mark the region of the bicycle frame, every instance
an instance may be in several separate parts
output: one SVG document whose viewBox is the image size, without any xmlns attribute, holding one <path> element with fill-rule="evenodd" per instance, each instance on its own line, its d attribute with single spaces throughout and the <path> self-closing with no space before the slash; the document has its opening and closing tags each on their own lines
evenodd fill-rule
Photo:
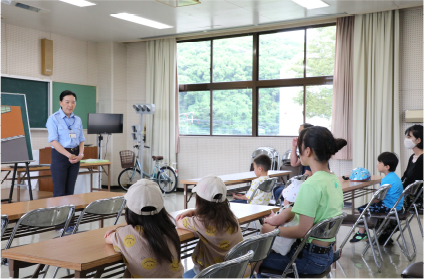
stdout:
<svg viewBox="0 0 424 279">
<path fill-rule="evenodd" d="M 134 167 L 134 169 L 138 169 L 140 171 L 141 177 L 145 176 L 152 180 L 153 180 L 157 183 L 158 183 L 158 179 L 157 175 L 160 171 L 161 167 L 166 166 L 172 169 L 178 178 L 178 173 L 176 169 L 174 167 L 170 166 L 167 164 L 159 164 L 158 161 L 155 161 L 155 164 L 151 175 L 147 173 L 143 170 L 141 170 L 141 165 L 138 158 L 140 156 L 137 156 L 136 159 L 136 163 Z M 165 179 L 171 179 L 166 172 L 162 174 L 165 176 Z M 136 172 L 133 172 L 133 174 L 131 178 L 131 180 L 133 179 Z M 139 154 L 140 152 L 140 146 L 138 152 Z"/>
</svg>

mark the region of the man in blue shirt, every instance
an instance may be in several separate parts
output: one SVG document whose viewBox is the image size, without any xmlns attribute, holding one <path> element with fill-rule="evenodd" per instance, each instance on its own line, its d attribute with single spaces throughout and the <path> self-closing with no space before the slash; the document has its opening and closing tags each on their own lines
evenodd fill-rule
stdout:
<svg viewBox="0 0 424 279">
<path fill-rule="evenodd" d="M 76 104 L 76 94 L 69 90 L 65 90 L 60 95 L 60 109 L 49 117 L 46 124 L 48 131 L 48 140 L 53 148 L 51 154 L 51 171 L 53 182 L 53 197 L 72 195 L 74 192 L 75 185 L 79 170 L 80 162 L 84 155 L 84 143 L 85 139 L 83 133 L 83 128 L 81 118 L 73 114 Z"/>
<path fill-rule="evenodd" d="M 392 186 L 388 191 L 383 201 L 375 199 L 369 208 L 370 212 L 381 213 L 388 213 L 395 204 L 401 195 L 403 191 L 403 185 L 401 179 L 393 172 L 395 171 L 399 161 L 397 157 L 394 153 L 388 152 L 382 152 L 378 157 L 378 162 L 377 167 L 378 171 L 384 173 L 385 177 L 381 181 L 380 185 L 389 184 Z M 365 228 L 359 228 L 359 230 L 353 237 L 350 241 L 352 243 L 363 241 L 368 239 L 367 233 L 365 232 Z M 403 196 L 400 201 L 396 206 L 396 210 L 401 210 L 403 205 Z M 358 208 L 358 210 L 361 214 L 367 205 L 367 204 Z"/>
</svg>

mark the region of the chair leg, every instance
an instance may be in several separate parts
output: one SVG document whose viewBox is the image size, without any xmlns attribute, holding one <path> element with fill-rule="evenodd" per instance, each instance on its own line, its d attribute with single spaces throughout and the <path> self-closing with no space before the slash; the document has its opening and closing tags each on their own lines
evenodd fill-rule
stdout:
<svg viewBox="0 0 424 279">
<path fill-rule="evenodd" d="M 46 275 L 48 271 L 50 266 L 48 264 L 45 268 L 44 272 L 43 270 L 43 274 L 42 278 L 46 278 Z"/>
<path fill-rule="evenodd" d="M 378 272 L 381 273 L 381 263 L 378 259 L 374 248 L 374 240 L 376 243 L 376 245 L 379 245 L 377 239 L 377 238 L 374 234 L 374 237 L 371 236 L 366 220 L 364 218 L 364 224 L 366 231 L 368 235 L 369 243 L 369 247 L 370 245 L 373 256 L 375 262 L 378 268 Z M 363 257 L 367 250 L 367 249 L 367 248 L 363 251 L 362 255 Z"/>
<path fill-rule="evenodd" d="M 59 267 L 56 267 L 53 273 L 52 278 L 55 278 L 59 269 Z"/>
<path fill-rule="evenodd" d="M 415 215 L 417 219 L 418 224 L 421 232 L 422 237 L 424 237 L 423 228 L 422 229 L 421 219 L 420 219 L 416 205 L 414 203 L 414 207 Z"/>
<path fill-rule="evenodd" d="M 413 239 L 412 232 L 409 225 L 408 220 L 406 220 L 406 222 L 405 226 L 408 226 L 408 230 L 410 235 L 414 251 L 413 255 L 409 255 L 409 251 L 407 245 L 404 234 L 403 233 L 403 228 L 401 227 L 401 223 L 398 217 L 398 215 L 396 211 L 395 213 L 396 219 L 400 228 L 399 230 L 402 240 L 404 248 L 404 252 L 409 261 L 412 261 L 416 254 L 415 249 L 415 244 Z"/>
</svg>

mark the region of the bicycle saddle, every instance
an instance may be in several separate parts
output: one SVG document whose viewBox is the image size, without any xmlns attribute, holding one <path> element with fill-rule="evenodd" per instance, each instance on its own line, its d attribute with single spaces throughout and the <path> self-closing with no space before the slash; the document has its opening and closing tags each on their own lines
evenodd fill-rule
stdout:
<svg viewBox="0 0 424 279">
<path fill-rule="evenodd" d="M 155 160 L 163 160 L 163 156 L 152 156 L 152 159 Z"/>
</svg>

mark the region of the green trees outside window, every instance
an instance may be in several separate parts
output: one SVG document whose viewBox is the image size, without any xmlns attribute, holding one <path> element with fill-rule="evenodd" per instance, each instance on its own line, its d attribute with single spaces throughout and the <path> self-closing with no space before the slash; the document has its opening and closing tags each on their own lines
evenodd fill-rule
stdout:
<svg viewBox="0 0 424 279">
<path fill-rule="evenodd" d="M 332 77 L 334 70 L 335 42 L 336 25 L 302 28 L 295 30 L 225 38 L 211 39 L 203 41 L 178 43 L 178 72 L 179 84 L 186 86 L 190 90 L 179 90 L 180 135 L 232 135 L 289 136 L 296 135 L 299 125 L 305 122 L 330 128 L 331 124 L 332 98 Z M 256 56 L 258 64 L 253 63 Z M 200 86 L 203 90 L 194 90 Z M 254 68 L 257 64 L 256 75 Z M 257 112 L 257 121 L 254 120 Z"/>
</svg>

